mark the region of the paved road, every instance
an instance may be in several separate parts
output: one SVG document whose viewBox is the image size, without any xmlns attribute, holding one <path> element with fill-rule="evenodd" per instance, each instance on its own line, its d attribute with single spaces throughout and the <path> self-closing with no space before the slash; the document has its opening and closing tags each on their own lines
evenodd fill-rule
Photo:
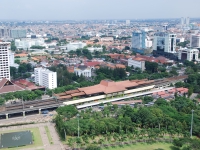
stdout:
<svg viewBox="0 0 200 150">
<path fill-rule="evenodd" d="M 56 113 L 57 112 L 53 111 L 48 114 L 49 115 L 37 114 L 29 115 L 24 117 L 20 116 L 22 117 L 17 117 L 6 119 L 1 119 L 0 121 L 0 125 L 6 125 L 20 123 L 24 123 L 33 122 L 38 123 L 47 122 L 51 121 Z M 51 113 L 54 116 L 50 116 Z"/>
</svg>

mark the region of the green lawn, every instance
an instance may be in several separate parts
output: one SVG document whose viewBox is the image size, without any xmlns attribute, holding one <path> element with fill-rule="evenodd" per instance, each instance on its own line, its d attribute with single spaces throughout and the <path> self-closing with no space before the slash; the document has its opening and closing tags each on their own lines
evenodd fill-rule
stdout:
<svg viewBox="0 0 200 150">
<path fill-rule="evenodd" d="M 164 143 L 159 143 L 147 144 L 143 143 L 141 144 L 137 144 L 128 146 L 120 147 L 112 147 L 102 149 L 104 150 L 176 150 L 172 148 L 174 147 L 173 146 L 172 144 Z"/>
<path fill-rule="evenodd" d="M 33 143 L 32 145 L 22 146 L 23 147 L 8 148 L 0 149 L 3 150 L 18 150 L 28 148 L 34 148 L 43 146 L 43 145 L 40 133 L 39 128 L 29 128 L 25 129 L 16 130 L 2 131 L 4 132 L 0 131 L 0 133 L 8 133 L 12 132 L 25 131 L 30 130 L 33 134 Z"/>
<path fill-rule="evenodd" d="M 23 60 L 27 61 L 28 57 L 23 57 L 19 58 L 15 58 L 15 60 L 16 60 L 25 61 Z"/>
<path fill-rule="evenodd" d="M 53 141 L 48 127 L 49 126 L 45 126 L 45 130 L 48 137 L 49 143 L 52 144 L 53 144 Z"/>
</svg>

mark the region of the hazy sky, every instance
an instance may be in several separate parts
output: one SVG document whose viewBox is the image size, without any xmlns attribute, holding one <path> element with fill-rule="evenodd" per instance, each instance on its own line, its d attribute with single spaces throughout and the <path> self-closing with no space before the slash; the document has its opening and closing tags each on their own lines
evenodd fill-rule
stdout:
<svg viewBox="0 0 200 150">
<path fill-rule="evenodd" d="M 200 4 L 200 0 L 0 0 L 0 20 L 8 20 L 12 19 L 23 20 L 74 20 L 97 19 L 143 19 L 166 18 L 175 18 L 186 17 L 188 16 L 192 18 L 195 17 L 200 17 L 200 10 L 199 8 Z"/>
</svg>

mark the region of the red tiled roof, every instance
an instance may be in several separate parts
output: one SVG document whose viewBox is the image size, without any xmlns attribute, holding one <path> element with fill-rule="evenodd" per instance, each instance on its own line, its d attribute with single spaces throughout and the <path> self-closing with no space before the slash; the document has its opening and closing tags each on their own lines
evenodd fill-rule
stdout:
<svg viewBox="0 0 200 150">
<path fill-rule="evenodd" d="M 15 84 L 14 84 L 8 80 L 4 78 L 0 81 L 0 94 L 2 94 L 10 92 L 22 91 L 26 89 L 20 87 Z"/>
<path fill-rule="evenodd" d="M 101 62 L 94 61 L 92 62 L 85 62 L 84 65 L 91 67 L 93 67 L 101 64 L 99 63 Z"/>
</svg>

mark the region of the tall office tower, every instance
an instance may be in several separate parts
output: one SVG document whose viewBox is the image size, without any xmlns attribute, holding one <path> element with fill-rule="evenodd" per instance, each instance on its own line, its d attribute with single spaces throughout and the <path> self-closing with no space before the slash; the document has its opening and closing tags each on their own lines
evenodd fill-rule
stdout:
<svg viewBox="0 0 200 150">
<path fill-rule="evenodd" d="M 167 31 L 168 29 L 168 25 L 163 25 L 164 31 Z"/>
<path fill-rule="evenodd" d="M 145 41 L 146 37 L 146 32 L 142 31 L 136 31 L 132 33 L 132 48 L 135 49 L 146 49 Z"/>
<path fill-rule="evenodd" d="M 9 59 L 9 50 L 10 42 L 0 42 L 0 80 L 2 80 L 2 78 L 6 78 L 6 79 L 10 80 L 10 74 Z"/>
<path fill-rule="evenodd" d="M 0 27 L 0 38 L 6 38 L 10 37 L 10 30 L 6 28 L 2 27 Z"/>
<path fill-rule="evenodd" d="M 185 23 L 185 18 L 183 16 L 181 19 L 181 25 L 183 26 Z"/>
<path fill-rule="evenodd" d="M 156 51 L 168 53 L 176 53 L 175 49 L 176 47 L 176 34 L 163 32 L 157 32 L 159 33 L 155 33 L 154 38 L 153 46 L 153 50 Z"/>
<path fill-rule="evenodd" d="M 190 18 L 188 16 L 186 19 L 186 25 L 189 26 L 190 22 Z"/>
<path fill-rule="evenodd" d="M 200 35 L 193 35 L 195 34 L 191 35 L 190 40 L 190 47 L 195 48 L 200 48 Z"/>
<path fill-rule="evenodd" d="M 26 30 L 24 29 L 11 29 L 10 32 L 10 37 L 13 38 L 25 38 L 26 36 Z"/>
<path fill-rule="evenodd" d="M 35 68 L 34 71 L 35 79 L 35 83 L 36 83 L 49 89 L 52 89 L 57 88 L 57 72 L 53 72 L 47 69 L 41 68 Z"/>
<path fill-rule="evenodd" d="M 126 25 L 129 26 L 130 26 L 130 20 L 126 20 Z"/>
</svg>

